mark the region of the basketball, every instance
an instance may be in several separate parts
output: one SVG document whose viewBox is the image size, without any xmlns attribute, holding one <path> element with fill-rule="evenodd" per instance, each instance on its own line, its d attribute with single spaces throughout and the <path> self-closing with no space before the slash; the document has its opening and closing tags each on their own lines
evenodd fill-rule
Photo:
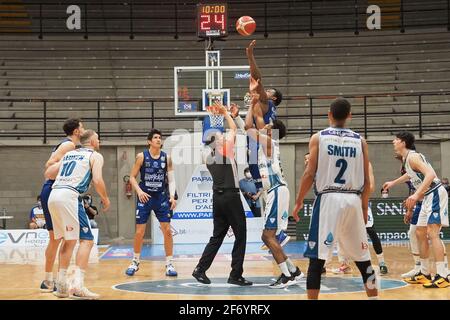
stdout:
<svg viewBox="0 0 450 320">
<path fill-rule="evenodd" d="M 249 16 L 242 16 L 237 20 L 236 25 L 236 29 L 238 33 L 244 36 L 248 36 L 254 33 L 254 32 L 256 28 L 256 24 L 253 18 Z"/>
</svg>

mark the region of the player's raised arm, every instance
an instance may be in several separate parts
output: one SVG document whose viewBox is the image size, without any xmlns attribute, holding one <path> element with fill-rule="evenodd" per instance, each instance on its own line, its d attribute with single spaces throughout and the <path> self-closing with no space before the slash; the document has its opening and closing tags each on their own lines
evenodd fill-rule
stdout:
<svg viewBox="0 0 450 320">
<path fill-rule="evenodd" d="M 76 146 L 75 145 L 72 141 L 67 141 L 63 143 L 62 143 L 55 152 L 54 152 L 46 163 L 45 166 L 46 169 L 50 166 L 60 161 L 66 153 L 70 151 L 75 150 Z"/>
<path fill-rule="evenodd" d="M 104 160 L 102 155 L 95 151 L 91 158 L 92 172 L 92 180 L 94 187 L 96 191 L 100 196 L 103 207 L 103 211 L 107 211 L 110 206 L 110 201 L 107 192 L 106 186 L 103 177 L 102 172 Z"/>
<path fill-rule="evenodd" d="M 396 185 L 401 184 L 406 182 L 411 179 L 410 178 L 406 172 L 405 174 L 395 180 L 386 182 L 383 185 L 383 190 L 387 190 L 395 186 Z"/>
<path fill-rule="evenodd" d="M 371 184 L 370 178 L 369 159 L 368 147 L 367 143 L 365 139 L 361 138 L 362 150 L 363 154 L 364 176 L 364 185 L 363 190 L 361 196 L 362 208 L 363 212 L 364 222 L 367 223 L 368 215 L 368 207 L 369 197 L 371 192 L 370 188 Z"/>
<path fill-rule="evenodd" d="M 141 152 L 136 156 L 136 160 L 130 174 L 130 182 L 133 188 L 136 192 L 139 199 L 142 203 L 146 203 L 150 198 L 150 195 L 145 192 L 140 188 L 136 178 L 139 173 L 144 161 L 144 154 Z"/>
<path fill-rule="evenodd" d="M 314 182 L 315 175 L 317 170 L 318 159 L 319 145 L 319 136 L 316 132 L 311 138 L 309 144 L 309 153 L 310 155 L 307 166 L 304 172 L 300 182 L 300 186 L 295 205 L 292 215 L 296 221 L 300 221 L 299 220 L 298 212 L 302 209 L 304 199 L 306 195 L 312 186 Z"/>
</svg>

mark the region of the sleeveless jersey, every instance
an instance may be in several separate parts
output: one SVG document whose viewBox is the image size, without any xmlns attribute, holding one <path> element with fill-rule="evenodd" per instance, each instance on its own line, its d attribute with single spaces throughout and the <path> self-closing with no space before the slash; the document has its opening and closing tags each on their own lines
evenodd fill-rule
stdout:
<svg viewBox="0 0 450 320">
<path fill-rule="evenodd" d="M 152 158 L 148 149 L 143 152 L 144 156 L 144 160 L 140 170 L 140 177 L 141 179 L 139 185 L 141 189 L 145 192 L 156 192 L 161 193 L 166 190 L 166 186 L 167 162 L 167 154 L 161 150 L 159 159 L 154 159 Z"/>
<path fill-rule="evenodd" d="M 64 155 L 61 166 L 53 186 L 54 189 L 63 188 L 71 189 L 79 193 L 83 193 L 87 191 L 92 178 L 92 173 L 90 159 L 95 150 L 84 148 L 80 148 L 69 152 Z"/>
<path fill-rule="evenodd" d="M 281 185 L 287 185 L 282 170 L 280 158 L 280 150 L 278 141 L 272 140 L 272 157 L 270 158 L 265 155 L 264 151 L 262 146 L 260 144 L 258 151 L 258 166 L 264 190 L 271 190 Z"/>
<path fill-rule="evenodd" d="M 423 154 L 419 153 L 415 152 L 417 151 L 410 150 L 405 159 L 404 167 L 408 176 L 410 177 L 410 180 L 412 184 L 415 189 L 418 189 L 419 187 L 423 182 L 425 176 L 422 173 L 414 171 L 411 167 L 409 163 L 408 158 L 410 154 L 415 153 L 419 155 L 424 163 L 429 167 L 431 167 L 431 165 L 426 159 Z M 429 194 L 441 185 L 440 179 L 436 178 L 434 178 L 429 188 L 425 193 L 425 195 Z"/>
<path fill-rule="evenodd" d="M 64 139 L 60 141 L 60 143 L 56 145 L 56 146 L 52 148 L 52 151 L 50 157 L 53 156 L 53 155 L 59 147 L 62 144 L 69 141 L 71 142 L 72 140 L 66 137 L 65 139 L 64 137 Z M 53 180 L 49 179 L 45 182 L 48 183 L 46 182 L 50 183 L 52 183 L 55 181 Z"/>
<path fill-rule="evenodd" d="M 272 100 L 269 99 L 268 102 L 268 111 L 263 115 L 264 123 L 267 124 L 274 121 L 277 118 L 276 109 L 277 108 Z"/>
<path fill-rule="evenodd" d="M 359 193 L 362 191 L 364 184 L 364 163 L 361 139 L 360 135 L 349 129 L 330 127 L 319 132 L 319 146 L 318 163 L 315 181 L 318 194 L 330 192 Z"/>
</svg>

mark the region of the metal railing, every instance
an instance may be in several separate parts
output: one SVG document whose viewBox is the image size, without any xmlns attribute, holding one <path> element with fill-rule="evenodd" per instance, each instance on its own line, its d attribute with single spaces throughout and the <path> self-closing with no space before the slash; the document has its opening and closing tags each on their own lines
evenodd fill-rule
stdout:
<svg viewBox="0 0 450 320">
<path fill-rule="evenodd" d="M 82 23 L 80 30 L 69 30 L 66 26 L 66 21 L 69 16 L 66 12 L 68 5 L 77 4 L 72 1 L 60 1 L 56 3 L 36 1 L 22 1 L 17 3 L 8 2 L 9 6 L 18 6 L 18 13 L 26 14 L 25 20 L 31 23 L 21 30 L 38 35 L 42 39 L 45 35 L 56 34 L 79 34 L 86 39 L 91 35 L 127 34 L 132 40 L 137 35 L 163 34 L 172 36 L 177 40 L 181 34 L 196 34 L 196 2 L 137 2 L 79 2 Z M 230 33 L 234 31 L 234 23 L 241 15 L 250 15 L 257 21 L 258 27 L 256 32 L 268 37 L 271 32 L 304 32 L 312 36 L 319 31 L 352 31 L 357 34 L 366 27 L 367 10 L 367 2 L 360 0 L 334 1 L 320 1 L 307 0 L 303 1 L 257 1 L 253 2 L 227 1 L 229 13 L 227 27 Z M 407 28 L 425 27 L 443 27 L 450 31 L 450 0 L 434 0 L 424 1 L 423 4 L 411 3 L 407 0 L 400 0 L 400 6 L 394 3 L 381 5 L 382 15 L 394 16 L 394 22 L 385 27 L 392 29 L 396 29 L 403 33 Z M 17 30 L 8 25 L 9 20 L 14 26 L 15 17 L 6 16 L 12 9 L 1 9 L 3 23 L 0 27 L 0 34 L 12 33 L 17 34 Z"/>
<path fill-rule="evenodd" d="M 96 129 L 102 138 L 117 138 L 140 137 L 144 136 L 150 128 L 163 127 L 164 136 L 170 134 L 174 130 L 183 127 L 192 132 L 194 120 L 202 120 L 202 117 L 173 117 L 173 109 L 167 106 L 173 99 L 153 99 L 149 98 L 131 99 L 94 99 L 90 98 L 82 99 L 41 98 L 37 99 L 16 99 L 9 97 L 1 97 L 0 113 L 14 112 L 14 115 L 0 117 L 0 139 L 13 138 L 19 139 L 28 138 L 41 138 L 45 144 L 51 138 L 64 136 L 59 126 L 68 116 L 75 116 L 80 117 L 92 127 Z M 352 95 L 345 95 L 353 104 L 352 121 L 360 121 L 360 125 L 352 125 L 352 129 L 362 133 L 367 137 L 373 135 L 390 135 L 397 131 L 404 130 L 415 132 L 421 137 L 425 134 L 440 132 L 447 133 L 450 129 L 450 104 L 448 98 L 450 91 L 434 92 Z M 288 128 L 289 135 L 296 136 L 310 136 L 326 124 L 328 105 L 335 96 L 297 96 L 284 98 L 288 106 L 281 106 L 279 118 L 284 121 L 289 121 Z M 371 100 L 379 98 L 399 98 L 409 97 L 417 102 L 406 102 L 408 106 L 407 111 L 393 112 L 391 107 L 396 107 L 396 101 L 379 103 Z M 442 116 L 442 121 L 438 123 L 425 123 L 423 119 L 428 116 Z M 371 119 L 391 119 L 393 123 L 373 124 L 369 123 Z M 20 129 L 23 125 L 41 123 L 39 129 Z M 118 128 L 107 130 L 102 126 L 107 123 L 117 124 Z M 449 106 L 438 110 L 427 107 L 435 104 Z M 440 101 L 424 102 L 429 97 L 436 98 L 443 97 Z M 406 117 L 410 117 L 411 123 L 397 124 Z M 13 124 L 19 129 L 4 129 L 8 124 Z M 49 124 L 58 123 L 58 129 L 49 129 Z M 20 103 L 21 107 L 6 106 L 4 102 L 11 104 Z M 33 116 L 20 116 L 21 112 L 31 112 Z M 295 121 L 304 123 L 302 127 L 292 125 Z M 378 107 L 379 111 L 370 111 L 374 107 Z M 309 107 L 303 107 L 306 101 Z M 444 116 L 449 116 L 447 123 Z M 125 115 L 113 116 L 118 113 Z M 27 102 L 33 104 L 27 107 Z M 392 111 L 382 111 L 386 108 Z M 49 111 L 54 115 L 49 117 Z M 321 125 L 316 124 L 320 119 Z M 130 111 L 134 113 L 129 116 Z M 40 107 L 34 104 L 39 103 Z"/>
</svg>

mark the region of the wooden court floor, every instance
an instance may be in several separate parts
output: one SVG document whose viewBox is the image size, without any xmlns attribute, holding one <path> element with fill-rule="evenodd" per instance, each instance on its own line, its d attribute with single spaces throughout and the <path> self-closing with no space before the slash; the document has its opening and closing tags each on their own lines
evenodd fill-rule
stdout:
<svg viewBox="0 0 450 320">
<path fill-rule="evenodd" d="M 86 278 L 86 286 L 92 291 L 100 294 L 102 299 L 110 300 L 125 299 L 142 300 L 211 299 L 235 300 L 280 299 L 301 300 L 306 299 L 306 294 L 279 294 L 277 289 L 271 289 L 270 295 L 261 296 L 251 295 L 222 295 L 218 296 L 204 295 L 193 295 L 188 293 L 176 294 L 170 294 L 135 292 L 116 290 L 111 287 L 121 283 L 152 280 L 161 280 L 168 284 L 175 280 L 164 277 L 164 261 L 142 261 L 139 272 L 133 277 L 127 277 L 124 273 L 130 260 L 120 260 L 101 260 L 97 263 L 90 263 Z M 39 285 L 44 276 L 43 263 L 33 264 L 15 264 L 1 263 L 0 268 L 0 300 L 13 299 L 26 300 L 30 299 L 45 300 L 59 300 L 51 294 L 39 292 Z M 418 285 L 407 285 L 403 287 L 380 291 L 380 299 L 406 300 L 411 299 L 450 300 L 450 288 L 440 289 L 426 289 Z M 403 246 L 384 246 L 385 258 L 390 273 L 382 278 L 400 280 L 400 274 L 411 269 L 413 263 L 407 247 Z M 244 264 L 244 277 L 250 277 L 267 276 L 274 277 L 278 275 L 278 270 L 273 260 L 256 261 L 250 257 Z M 179 275 L 177 279 L 185 279 L 195 282 L 191 275 L 198 259 L 174 261 Z M 207 273 L 214 283 L 214 278 L 227 278 L 230 268 L 230 261 L 214 261 L 214 263 Z M 338 299 L 353 300 L 366 299 L 365 293 L 361 292 L 350 292 L 345 292 L 321 294 L 320 299 Z M 306 272 L 307 266 L 307 259 L 297 259 L 295 261 L 302 271 Z M 339 266 L 335 256 L 327 268 L 333 268 Z M 350 277 L 352 275 L 338 276 L 328 272 L 326 277 Z M 353 276 L 359 276 L 356 268 L 353 264 Z M 372 261 L 377 261 L 372 251 Z M 450 252 L 450 245 L 447 243 L 447 252 Z"/>
</svg>

